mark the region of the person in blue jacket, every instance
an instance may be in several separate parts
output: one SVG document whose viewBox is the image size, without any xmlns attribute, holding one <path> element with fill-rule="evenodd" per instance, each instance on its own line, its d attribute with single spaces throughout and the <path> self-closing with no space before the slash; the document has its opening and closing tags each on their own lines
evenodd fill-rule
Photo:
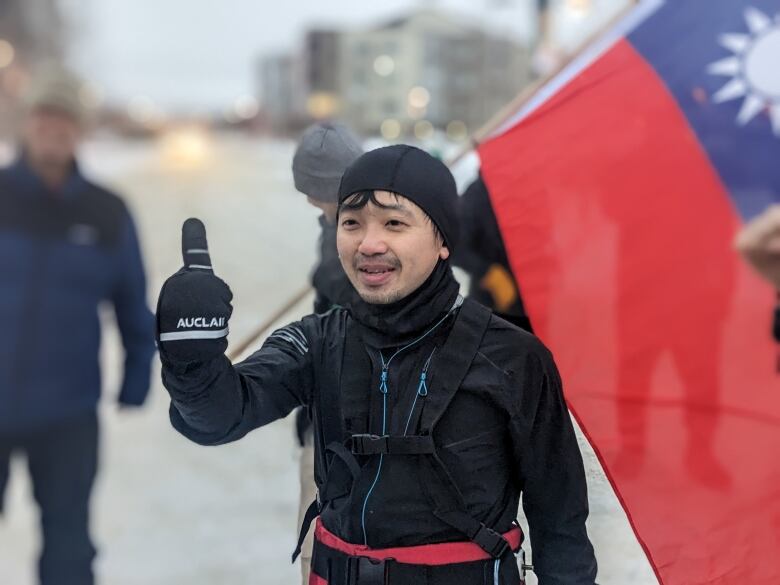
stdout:
<svg viewBox="0 0 780 585">
<path fill-rule="evenodd" d="M 113 304 L 125 351 L 124 378 L 119 397 L 120 405 L 140 406 L 149 390 L 151 360 L 154 353 L 154 320 L 147 306 L 145 275 L 133 220 L 123 202 L 115 195 L 84 178 L 74 157 L 83 128 L 84 113 L 79 99 L 80 83 L 65 71 L 49 71 L 33 81 L 26 103 L 19 153 L 13 164 L 0 172 L 0 317 L 3 333 L 0 337 L 0 505 L 7 480 L 11 454 L 25 454 L 33 486 L 33 496 L 40 509 L 43 544 L 38 567 L 41 585 L 91 585 L 94 581 L 92 566 L 96 551 L 89 534 L 89 500 L 98 465 L 98 424 L 96 412 L 101 382 L 98 357 L 100 342 L 99 305 L 105 301 Z"/>
</svg>

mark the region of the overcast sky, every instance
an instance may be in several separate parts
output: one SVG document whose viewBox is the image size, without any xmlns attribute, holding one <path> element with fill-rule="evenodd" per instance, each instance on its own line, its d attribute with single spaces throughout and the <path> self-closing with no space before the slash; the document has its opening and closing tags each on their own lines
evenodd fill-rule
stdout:
<svg viewBox="0 0 780 585">
<path fill-rule="evenodd" d="M 75 45 L 73 53 L 74 64 L 83 74 L 100 85 L 111 100 L 126 101 L 134 96 L 145 96 L 166 107 L 196 109 L 224 107 L 242 94 L 255 93 L 254 67 L 261 55 L 292 49 L 298 45 L 306 28 L 313 26 L 351 27 L 372 24 L 403 13 L 417 6 L 431 6 L 453 10 L 477 19 L 497 31 L 527 41 L 533 34 L 533 0 L 340 0 L 61 0 L 74 27 Z M 593 4 L 610 8 L 626 0 L 592 0 Z"/>
</svg>

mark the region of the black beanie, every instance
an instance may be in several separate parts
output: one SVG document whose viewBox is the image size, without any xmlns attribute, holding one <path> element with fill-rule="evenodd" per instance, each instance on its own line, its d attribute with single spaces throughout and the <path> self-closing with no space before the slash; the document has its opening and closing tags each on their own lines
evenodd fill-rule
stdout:
<svg viewBox="0 0 780 585">
<path fill-rule="evenodd" d="M 404 197 L 415 203 L 430 217 L 441 233 L 449 250 L 453 252 L 458 239 L 459 231 L 456 206 L 458 197 L 455 181 L 448 167 L 442 162 L 419 148 L 407 145 L 394 145 L 367 152 L 361 156 L 347 168 L 342 178 L 339 191 L 339 204 L 343 203 L 346 198 L 358 192 L 380 190 L 392 192 Z"/>
</svg>

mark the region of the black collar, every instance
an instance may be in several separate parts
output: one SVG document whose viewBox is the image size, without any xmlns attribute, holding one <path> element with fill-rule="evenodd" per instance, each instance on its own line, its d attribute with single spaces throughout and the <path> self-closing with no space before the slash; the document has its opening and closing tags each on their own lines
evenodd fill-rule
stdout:
<svg viewBox="0 0 780 585">
<path fill-rule="evenodd" d="M 455 305 L 459 292 L 459 285 L 453 275 L 449 262 L 440 259 L 431 274 L 421 286 L 405 298 L 390 304 L 383 305 L 366 303 L 356 295 L 349 307 L 350 313 L 358 324 L 361 335 L 366 344 L 376 348 L 397 347 L 413 341 L 445 316 Z"/>
</svg>

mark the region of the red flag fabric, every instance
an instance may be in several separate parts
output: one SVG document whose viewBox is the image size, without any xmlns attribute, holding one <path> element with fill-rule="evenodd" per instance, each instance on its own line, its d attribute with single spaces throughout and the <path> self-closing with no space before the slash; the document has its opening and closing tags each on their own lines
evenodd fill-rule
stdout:
<svg viewBox="0 0 780 585">
<path fill-rule="evenodd" d="M 623 25 L 625 34 L 606 45 L 600 56 L 569 72 L 498 135 L 479 146 L 483 175 L 534 330 L 552 348 L 559 365 L 570 406 L 594 447 L 661 583 L 666 585 L 725 584 L 778 585 L 780 579 L 780 383 L 775 367 L 777 349 L 770 335 L 774 292 L 754 275 L 733 250 L 732 239 L 741 222 L 780 194 L 780 123 L 780 95 L 758 93 L 755 87 L 780 81 L 780 49 L 773 73 L 756 75 L 756 58 L 773 53 L 764 40 L 780 37 L 780 18 L 774 19 L 773 1 L 691 0 L 681 3 L 650 2 Z M 712 67 L 739 44 L 745 67 L 733 69 L 746 90 L 723 92 L 725 66 Z M 760 112 L 746 103 L 763 99 Z"/>
</svg>

